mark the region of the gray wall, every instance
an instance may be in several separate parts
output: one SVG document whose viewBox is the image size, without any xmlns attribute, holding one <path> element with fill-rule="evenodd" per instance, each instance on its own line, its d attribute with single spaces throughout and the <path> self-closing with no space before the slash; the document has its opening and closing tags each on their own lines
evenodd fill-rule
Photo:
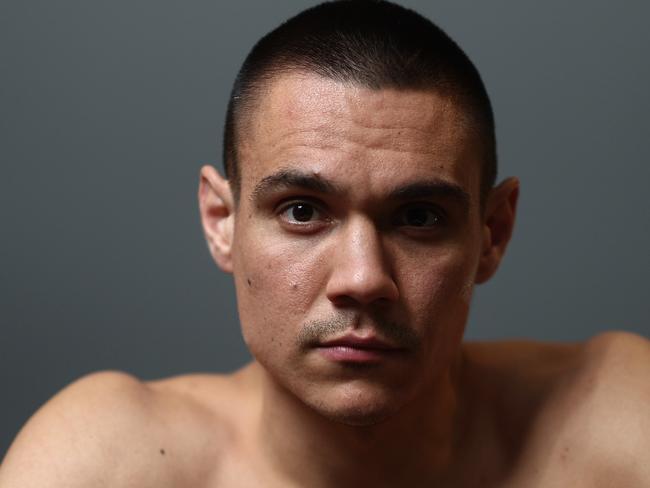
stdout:
<svg viewBox="0 0 650 488">
<path fill-rule="evenodd" d="M 225 2 L 34 0 L 2 0 L 0 12 L 0 456 L 30 414 L 58 389 L 86 372 L 107 368 L 125 370 L 147 379 L 192 371 L 230 371 L 249 359 L 238 331 L 231 280 L 213 266 L 202 240 L 195 197 L 200 164 L 219 162 L 220 132 L 229 88 L 241 60 L 257 38 L 289 15 L 314 2 Z M 481 70 L 494 103 L 498 127 L 502 176 L 518 174 L 523 182 L 518 227 L 507 259 L 494 281 L 478 289 L 468 331 L 469 338 L 527 337 L 543 340 L 581 340 L 606 329 L 624 329 L 650 335 L 647 276 L 649 272 L 649 148 L 650 85 L 648 7 L 645 3 L 588 1 L 472 2 L 450 0 L 435 2 L 404 1 L 436 21 L 462 45 Z"/>
</svg>

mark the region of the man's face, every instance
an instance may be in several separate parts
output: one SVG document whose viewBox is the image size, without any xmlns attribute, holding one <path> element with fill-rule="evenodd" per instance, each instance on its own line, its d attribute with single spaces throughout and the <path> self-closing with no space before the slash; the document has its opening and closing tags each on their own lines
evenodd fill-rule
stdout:
<svg viewBox="0 0 650 488">
<path fill-rule="evenodd" d="M 367 89 L 311 75 L 293 73 L 272 81 L 240 139 L 241 196 L 235 219 L 232 260 L 243 335 L 250 351 L 276 381 L 323 415 L 348 423 L 361 424 L 379 421 L 408 403 L 446 374 L 456 357 L 466 321 L 481 248 L 481 215 L 479 205 L 481 147 L 461 108 L 435 92 Z M 383 343 L 344 347 L 370 338 Z M 344 346 L 327 342 L 345 337 Z"/>
</svg>

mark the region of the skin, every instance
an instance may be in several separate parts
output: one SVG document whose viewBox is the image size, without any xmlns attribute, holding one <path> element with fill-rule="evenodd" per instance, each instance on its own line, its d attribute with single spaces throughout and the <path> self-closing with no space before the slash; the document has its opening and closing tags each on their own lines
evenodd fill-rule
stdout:
<svg viewBox="0 0 650 488">
<path fill-rule="evenodd" d="M 433 93 L 378 91 L 346 86 L 313 76 L 295 75 L 278 82 L 259 106 L 259 124 L 240 150 L 242 165 L 242 198 L 234 212 L 232 245 L 213 250 L 222 267 L 234 272 L 243 336 L 253 355 L 280 384 L 321 414 L 351 424 L 373 424 L 400 409 L 422 390 L 446 379 L 456 358 L 469 307 L 470 292 L 478 273 L 489 274 L 494 263 L 480 263 L 484 232 L 478 202 L 480 147 L 463 129 L 463 113 Z M 317 330 L 316 338 L 324 340 L 352 330 L 363 336 L 376 333 L 408 349 L 399 359 L 362 371 L 332 364 L 311 351 L 304 351 L 296 337 L 321 320 L 335 325 L 336 331 Z M 390 195 L 425 182 L 452 186 L 467 196 L 468 201 L 438 196 L 432 189 L 427 196 L 395 198 Z M 296 173 L 336 188 L 324 191 L 279 182 L 258 186 L 279 173 Z M 418 227 L 408 224 L 408 210 L 421 212 L 434 223 Z M 302 202 L 314 214 L 307 223 L 294 219 L 295 205 Z M 517 188 L 516 180 L 508 180 L 500 190 L 515 204 Z M 205 173 L 217 188 L 219 176 L 207 169 Z M 224 187 L 223 201 L 232 198 Z"/>
<path fill-rule="evenodd" d="M 461 340 L 474 281 L 489 277 L 502 250 L 483 249 L 488 229 L 482 228 L 478 194 L 480 185 L 480 144 L 472 138 L 463 112 L 435 93 L 378 91 L 344 85 L 314 76 L 296 75 L 277 81 L 258 108 L 257 126 L 240 150 L 242 165 L 241 200 L 232 209 L 232 241 L 212 249 L 221 267 L 234 273 L 243 334 L 249 349 L 266 372 L 264 416 L 294 420 L 291 411 L 309 406 L 308 435 L 301 428 L 294 442 L 312 442 L 335 429 L 346 442 L 358 446 L 360 456 L 383 461 L 393 475 L 402 476 L 431 457 L 446 457 L 454 433 L 448 429 L 458 398 L 456 379 Z M 317 340 L 325 340 L 352 331 L 364 336 L 376 334 L 406 349 L 398 357 L 372 367 L 359 368 L 332 363 L 296 340 L 310 325 L 325 321 L 329 326 L 317 329 Z M 489 205 L 502 207 L 500 244 L 504 246 L 510 230 L 517 190 L 517 180 L 508 180 L 497 191 L 500 200 Z M 326 191 L 278 182 L 263 184 L 279 174 L 296 173 L 334 187 Z M 296 427 L 263 421 L 262 437 L 286 446 L 288 433 Z M 395 439 L 394 450 L 374 454 L 363 439 L 370 435 Z M 222 202 L 233 202 L 229 190 L 215 173 L 206 168 L 204 173 L 221 192 Z M 425 195 L 392 197 L 424 182 L 434 185 Z M 337 448 L 327 456 L 343 478 L 349 476 Z M 409 225 L 408 211 L 420 211 L 433 223 L 421 226 Z M 293 214 L 298 203 L 306 204 L 313 214 L 307 222 L 298 222 Z M 411 433 L 419 429 L 429 432 L 422 444 L 414 443 Z M 440 188 L 454 188 L 453 198 Z M 291 459 L 277 459 L 285 467 Z M 348 426 L 369 426 L 361 431 Z M 386 476 L 379 472 L 374 484 Z M 440 438 L 437 446 L 428 440 Z M 274 447 L 270 452 L 288 452 Z"/>
<path fill-rule="evenodd" d="M 625 333 L 607 333 L 582 344 L 547 344 L 524 342 L 462 343 L 473 286 L 489 279 L 497 269 L 513 229 L 519 181 L 509 178 L 493 189 L 482 208 L 479 202 L 481 145 L 461 107 L 432 91 L 371 90 L 302 73 L 293 73 L 274 80 L 256 110 L 240 147 L 241 199 L 235 203 L 230 185 L 211 166 L 202 167 L 198 201 L 209 250 L 220 268 L 234 275 L 243 336 L 256 360 L 232 375 L 189 375 L 144 383 L 123 373 L 103 372 L 81 379 L 54 397 L 25 425 L 0 468 L 0 487 L 65 486 L 326 487 L 369 486 L 638 487 L 650 485 L 650 421 L 646 407 L 650 404 L 650 347 L 645 339 Z M 401 350 L 372 365 L 351 365 L 328 360 L 315 345 L 348 332 L 377 336 Z"/>
</svg>

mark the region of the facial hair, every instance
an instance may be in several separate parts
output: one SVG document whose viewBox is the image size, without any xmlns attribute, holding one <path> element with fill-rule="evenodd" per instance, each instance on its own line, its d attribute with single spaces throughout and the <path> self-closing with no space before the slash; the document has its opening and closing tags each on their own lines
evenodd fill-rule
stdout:
<svg viewBox="0 0 650 488">
<path fill-rule="evenodd" d="M 342 312 L 330 318 L 310 321 L 303 325 L 296 339 L 298 346 L 302 349 L 306 349 L 333 338 L 351 329 L 357 330 L 363 328 L 362 316 L 355 312 Z M 370 327 L 376 331 L 380 337 L 388 341 L 397 348 L 416 349 L 421 341 L 419 336 L 409 327 L 386 318 L 380 314 L 372 314 L 370 318 Z"/>
</svg>

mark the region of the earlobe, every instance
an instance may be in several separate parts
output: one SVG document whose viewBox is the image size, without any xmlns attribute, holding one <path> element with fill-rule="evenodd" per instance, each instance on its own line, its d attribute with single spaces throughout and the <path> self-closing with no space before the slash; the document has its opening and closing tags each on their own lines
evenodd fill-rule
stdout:
<svg viewBox="0 0 650 488">
<path fill-rule="evenodd" d="M 214 167 L 207 165 L 201 168 L 198 195 L 200 215 L 205 236 L 210 253 L 217 264 L 224 272 L 232 273 L 232 248 L 234 228 L 234 202 L 232 192 L 228 181 L 221 176 Z"/>
<path fill-rule="evenodd" d="M 492 189 L 487 199 L 483 221 L 482 246 L 482 251 L 476 276 L 476 283 L 483 283 L 493 276 L 499 265 L 512 235 L 515 220 L 517 203 L 519 194 L 519 181 L 515 178 L 508 178 Z"/>
</svg>

